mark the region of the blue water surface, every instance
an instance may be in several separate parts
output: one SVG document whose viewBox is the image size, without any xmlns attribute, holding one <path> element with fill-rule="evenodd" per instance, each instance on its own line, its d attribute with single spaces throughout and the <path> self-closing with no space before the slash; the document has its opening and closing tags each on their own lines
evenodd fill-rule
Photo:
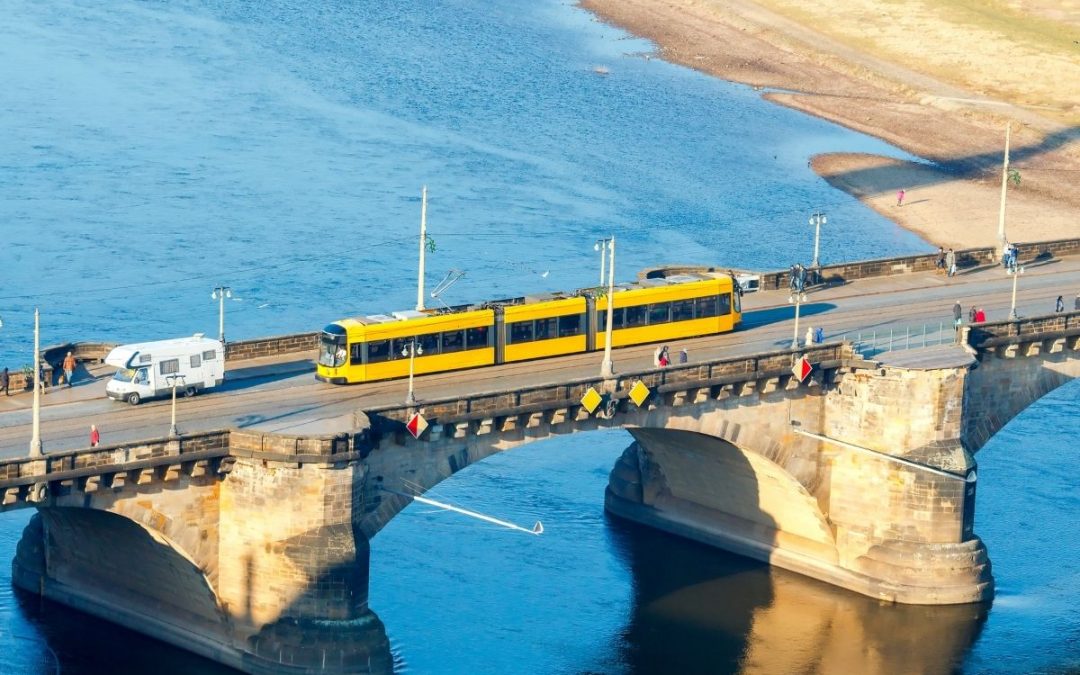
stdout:
<svg viewBox="0 0 1080 675">
<path fill-rule="evenodd" d="M 821 242 L 824 262 L 928 251 L 930 246 L 825 184 L 806 165 L 814 152 L 857 151 L 904 156 L 886 144 L 760 100 L 754 91 L 640 55 L 653 47 L 562 2 L 431 0 L 368 2 L 122 1 L 106 3 L 0 0 L 0 252 L 0 364 L 29 363 L 33 307 L 41 307 L 43 339 L 130 341 L 216 331 L 217 307 L 209 291 L 221 283 L 235 290 L 226 310 L 229 339 L 311 330 L 341 316 L 406 308 L 414 305 L 420 187 L 429 188 L 429 287 L 453 267 L 467 274 L 441 298 L 452 303 L 590 285 L 598 275 L 595 238 L 616 234 L 619 278 L 658 263 L 683 262 L 770 269 L 810 258 L 813 232 L 805 220 L 817 208 L 830 214 Z M 1071 449 L 1080 418 L 1073 384 L 1028 411 L 981 452 L 977 530 L 987 542 L 1000 590 L 991 608 L 923 613 L 891 607 L 729 555 L 613 521 L 602 512 L 608 470 L 630 439 L 623 431 L 570 437 L 527 446 L 471 467 L 437 487 L 435 496 L 524 524 L 541 518 L 549 530 L 539 539 L 411 506 L 373 540 L 371 606 L 385 623 L 399 671 L 422 673 L 762 672 L 769 655 L 806 672 L 827 672 L 834 662 L 865 672 L 1064 672 L 1080 668 L 1076 531 L 1078 458 Z M 218 666 L 55 605 L 11 592 L 7 566 L 0 565 L 0 645 L 5 673 L 128 673 L 151 665 L 160 673 L 225 673 Z M 0 517 L 0 560 L 11 560 L 28 511 Z M 824 617 L 841 627 L 800 638 L 791 630 Z"/>
</svg>

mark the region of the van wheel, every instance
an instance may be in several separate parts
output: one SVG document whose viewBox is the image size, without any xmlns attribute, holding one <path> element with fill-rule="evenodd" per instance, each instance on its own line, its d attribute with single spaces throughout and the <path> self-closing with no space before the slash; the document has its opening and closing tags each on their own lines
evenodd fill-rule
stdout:
<svg viewBox="0 0 1080 675">
<path fill-rule="evenodd" d="M 133 392 L 128 395 L 126 399 L 129 404 L 133 406 L 138 405 L 141 401 L 141 396 L 137 393 Z"/>
<path fill-rule="evenodd" d="M 184 392 L 185 397 L 194 397 L 198 390 L 194 387 L 187 387 Z"/>
</svg>

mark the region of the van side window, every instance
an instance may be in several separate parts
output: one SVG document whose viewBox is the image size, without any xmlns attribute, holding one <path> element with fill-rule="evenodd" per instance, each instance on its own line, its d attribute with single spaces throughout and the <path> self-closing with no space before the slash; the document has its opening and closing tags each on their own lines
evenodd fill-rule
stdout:
<svg viewBox="0 0 1080 675">
<path fill-rule="evenodd" d="M 202 361 L 200 355 L 196 354 L 190 356 L 190 368 L 197 368 L 201 367 Z"/>
<path fill-rule="evenodd" d="M 168 360 L 164 360 L 160 362 L 159 367 L 160 374 L 164 375 L 175 374 L 179 372 L 179 359 L 170 359 Z"/>
<path fill-rule="evenodd" d="M 216 352 L 213 350 L 209 350 L 202 353 L 202 361 L 211 361 L 216 359 Z"/>
</svg>

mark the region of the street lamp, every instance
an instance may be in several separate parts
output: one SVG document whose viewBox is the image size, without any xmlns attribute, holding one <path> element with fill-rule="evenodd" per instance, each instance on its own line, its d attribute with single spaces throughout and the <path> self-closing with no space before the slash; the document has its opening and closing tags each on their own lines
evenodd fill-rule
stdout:
<svg viewBox="0 0 1080 675">
<path fill-rule="evenodd" d="M 416 401 L 414 391 L 414 362 L 415 356 L 423 354 L 423 350 L 421 345 L 417 343 L 416 338 L 412 338 L 409 342 L 405 344 L 401 352 L 401 356 L 409 358 L 409 368 L 408 391 L 405 402 L 407 406 L 416 406 Z"/>
<path fill-rule="evenodd" d="M 1012 275 L 1013 279 L 1010 316 L 1010 320 L 1018 320 L 1019 318 L 1016 309 L 1017 285 L 1018 277 L 1024 273 L 1024 267 L 1017 265 L 1016 257 L 1012 257 L 1010 261 L 1009 265 L 1006 269 L 1007 274 Z"/>
<path fill-rule="evenodd" d="M 34 347 L 33 366 L 34 390 L 32 420 L 32 436 L 28 455 L 33 458 L 42 457 L 42 444 L 40 436 L 40 397 L 42 384 L 40 380 L 41 370 L 40 364 L 39 325 L 39 311 L 35 307 L 34 320 Z"/>
<path fill-rule="evenodd" d="M 224 300 L 227 298 L 232 298 L 232 294 L 231 287 L 225 286 L 214 287 L 211 298 L 219 301 L 219 339 L 223 346 L 225 342 L 224 325 Z"/>
<path fill-rule="evenodd" d="M 806 301 L 805 290 L 806 270 L 801 264 L 797 263 L 790 268 L 789 288 L 791 292 L 787 302 L 795 304 L 795 316 L 793 337 L 791 348 L 796 351 L 799 347 L 799 323 L 801 302 Z"/>
<path fill-rule="evenodd" d="M 819 249 L 820 231 L 821 225 L 827 224 L 827 219 L 825 214 L 821 212 L 815 212 L 809 219 L 809 224 L 815 226 L 814 252 L 812 265 L 813 269 L 818 270 L 820 266 L 819 261 Z"/>
<path fill-rule="evenodd" d="M 594 251 L 600 252 L 600 271 L 599 286 L 603 286 L 605 282 L 605 268 L 608 244 L 611 240 L 608 238 L 600 238 L 602 239 L 597 239 L 594 245 Z"/>
<path fill-rule="evenodd" d="M 172 391 L 171 416 L 171 422 L 169 432 L 169 438 L 178 438 L 178 433 L 176 423 L 176 390 L 179 379 L 181 385 L 186 385 L 185 376 L 180 373 L 175 375 L 170 375 L 166 377 L 167 382 L 171 385 Z"/>
<path fill-rule="evenodd" d="M 593 249 L 601 252 L 601 286 L 603 282 L 603 275 L 605 255 L 605 249 L 610 257 L 607 268 L 608 276 L 607 307 L 604 356 L 601 367 L 601 378 L 610 379 L 614 377 L 612 357 L 612 343 L 614 300 L 615 237 L 598 240 Z"/>
</svg>

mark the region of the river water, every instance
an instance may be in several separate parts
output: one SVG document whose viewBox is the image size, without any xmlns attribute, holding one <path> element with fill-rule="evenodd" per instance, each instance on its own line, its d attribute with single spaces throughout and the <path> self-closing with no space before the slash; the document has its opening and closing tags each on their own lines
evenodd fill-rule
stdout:
<svg viewBox="0 0 1080 675">
<path fill-rule="evenodd" d="M 830 150 L 904 154 L 875 140 L 760 101 L 757 93 L 643 56 L 652 47 L 561 2 L 262 2 L 218 1 L 77 3 L 0 1 L 0 101 L 4 133 L 0 135 L 0 364 L 29 363 L 33 306 L 41 307 L 43 341 L 151 339 L 217 330 L 213 286 L 230 285 L 225 326 L 230 339 L 315 329 L 339 316 L 407 308 L 414 303 L 419 186 L 429 187 L 429 286 L 453 268 L 467 274 L 440 298 L 449 303 L 590 285 L 599 273 L 592 241 L 615 232 L 621 279 L 653 263 L 684 262 L 772 269 L 811 257 L 810 211 L 826 209 L 822 260 L 848 260 L 930 250 L 930 246 L 825 185 L 806 165 L 810 155 Z M 621 431 L 551 440 L 487 460 L 436 487 L 433 496 L 524 523 L 542 519 L 548 531 L 538 539 L 411 506 L 373 540 L 371 606 L 385 625 L 398 671 L 421 673 L 890 672 L 1069 672 L 1080 669 L 1080 572 L 1075 522 L 1080 458 L 1072 449 L 1080 414 L 1075 384 L 1040 401 L 981 451 L 977 530 L 987 542 L 1000 588 L 992 607 L 896 608 L 729 555 L 615 521 L 601 509 L 608 470 L 630 438 Z M 0 671 L 18 673 L 225 673 L 222 668 L 94 619 L 10 590 L 6 564 L 0 570 Z M 11 560 L 28 511 L 0 516 L 0 560 Z"/>
</svg>

